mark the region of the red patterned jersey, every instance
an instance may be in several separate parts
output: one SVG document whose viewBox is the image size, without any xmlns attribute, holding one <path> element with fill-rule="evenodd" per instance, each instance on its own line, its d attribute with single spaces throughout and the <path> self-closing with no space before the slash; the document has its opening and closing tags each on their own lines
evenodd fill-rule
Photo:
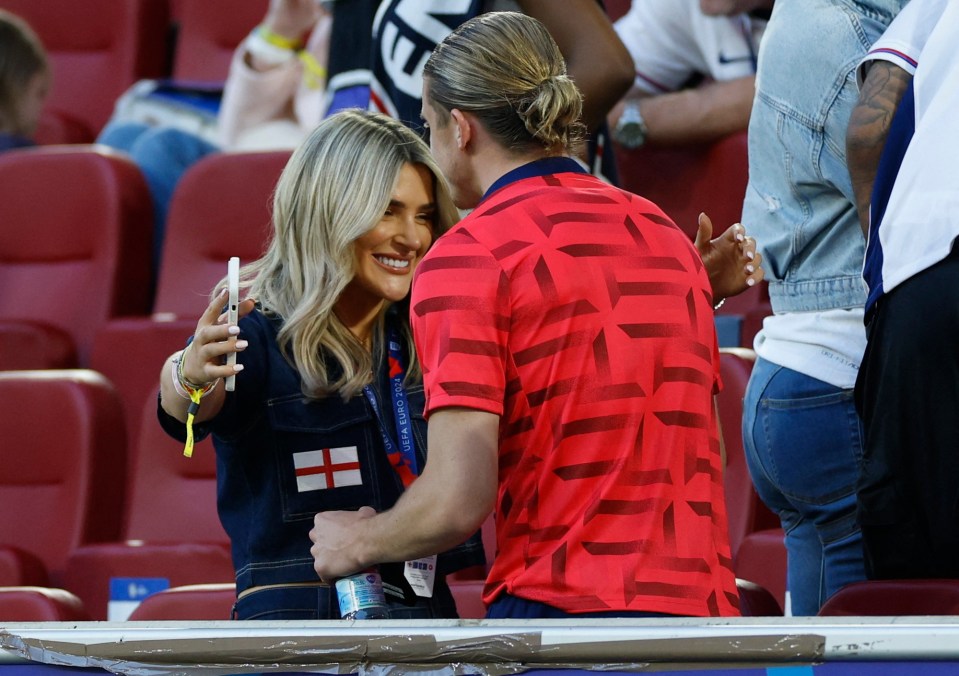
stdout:
<svg viewBox="0 0 959 676">
<path fill-rule="evenodd" d="M 568 172 L 524 177 L 494 191 L 454 229 L 439 239 L 418 268 L 411 301 L 414 333 L 424 369 L 428 412 L 454 405 L 500 414 L 499 487 L 496 513 L 497 554 L 483 596 L 488 604 L 503 590 L 520 598 L 545 603 L 571 613 L 628 610 L 695 616 L 736 615 L 738 603 L 727 535 L 720 455 L 712 396 L 718 388 L 719 361 L 709 283 L 700 256 L 684 234 L 653 203 L 610 186 L 587 174 Z"/>
</svg>

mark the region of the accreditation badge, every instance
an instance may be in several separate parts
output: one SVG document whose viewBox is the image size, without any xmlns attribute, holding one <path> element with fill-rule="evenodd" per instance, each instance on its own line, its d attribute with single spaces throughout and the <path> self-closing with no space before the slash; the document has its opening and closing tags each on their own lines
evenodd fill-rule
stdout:
<svg viewBox="0 0 959 676">
<path fill-rule="evenodd" d="M 437 555 L 427 557 L 405 562 L 404 575 L 406 579 L 415 592 L 417 596 L 425 598 L 432 598 L 436 571 L 436 567 Z"/>
</svg>

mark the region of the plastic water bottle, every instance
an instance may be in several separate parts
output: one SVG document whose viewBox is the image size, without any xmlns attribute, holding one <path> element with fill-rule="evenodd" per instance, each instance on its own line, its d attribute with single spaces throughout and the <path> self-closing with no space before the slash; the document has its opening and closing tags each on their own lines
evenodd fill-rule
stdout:
<svg viewBox="0 0 959 676">
<path fill-rule="evenodd" d="M 388 619 L 388 611 L 381 577 L 377 569 L 371 568 L 349 577 L 338 579 L 335 584 L 342 619 Z"/>
</svg>

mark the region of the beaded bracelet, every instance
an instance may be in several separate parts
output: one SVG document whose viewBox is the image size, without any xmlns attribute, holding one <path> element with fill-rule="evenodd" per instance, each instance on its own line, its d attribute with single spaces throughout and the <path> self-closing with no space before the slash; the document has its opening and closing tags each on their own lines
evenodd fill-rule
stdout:
<svg viewBox="0 0 959 676">
<path fill-rule="evenodd" d="M 186 437 L 183 456 L 192 457 L 194 442 L 193 422 L 200 406 L 201 399 L 215 388 L 221 379 L 217 378 L 212 382 L 199 386 L 185 379 L 182 372 L 183 357 L 185 350 L 181 350 L 174 357 L 172 365 L 172 378 L 174 387 L 178 394 L 190 400 L 190 404 L 187 410 L 186 431 Z"/>
<path fill-rule="evenodd" d="M 202 385 L 195 384 L 186 379 L 183 374 L 183 357 L 185 350 L 181 350 L 174 355 L 171 367 L 171 375 L 174 388 L 178 395 L 188 400 L 192 399 L 191 393 L 198 392 L 201 399 L 215 388 L 221 379 L 219 378 L 209 383 Z"/>
</svg>

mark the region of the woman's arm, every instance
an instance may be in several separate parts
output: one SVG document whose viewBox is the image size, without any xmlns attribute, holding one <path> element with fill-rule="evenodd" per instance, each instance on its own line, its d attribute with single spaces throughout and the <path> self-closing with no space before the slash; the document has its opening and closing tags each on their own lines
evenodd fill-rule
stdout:
<svg viewBox="0 0 959 676">
<path fill-rule="evenodd" d="M 225 391 L 220 379 L 238 373 L 243 369 L 243 365 L 228 366 L 223 363 L 225 355 L 231 352 L 239 352 L 246 348 L 248 342 L 238 339 L 239 328 L 236 324 L 227 325 L 226 314 L 221 312 L 227 299 L 225 291 L 213 299 L 199 321 L 193 340 L 187 348 L 170 356 L 165 362 L 160 374 L 160 385 L 161 407 L 171 416 L 182 422 L 187 420 L 191 400 L 178 391 L 178 385 L 183 389 L 190 387 L 202 388 L 214 384 L 204 396 L 195 417 L 197 423 L 212 419 L 223 407 Z M 240 317 L 253 310 L 254 302 L 248 299 L 240 303 Z"/>
<path fill-rule="evenodd" d="M 223 145 L 228 148 L 234 145 L 243 132 L 255 126 L 268 122 L 282 120 L 299 123 L 295 116 L 294 98 L 299 90 L 303 74 L 303 66 L 292 50 L 267 45 L 262 52 L 253 48 L 255 42 L 262 45 L 263 40 L 247 39 L 237 49 L 232 60 L 219 113 L 219 125 Z M 306 48 L 321 66 L 325 67 L 332 19 L 330 14 L 322 10 L 316 0 L 272 0 L 268 12 L 256 30 L 261 29 L 281 42 L 300 43 L 310 34 Z M 320 120 L 311 120 L 309 124 L 314 124 Z"/>
</svg>

